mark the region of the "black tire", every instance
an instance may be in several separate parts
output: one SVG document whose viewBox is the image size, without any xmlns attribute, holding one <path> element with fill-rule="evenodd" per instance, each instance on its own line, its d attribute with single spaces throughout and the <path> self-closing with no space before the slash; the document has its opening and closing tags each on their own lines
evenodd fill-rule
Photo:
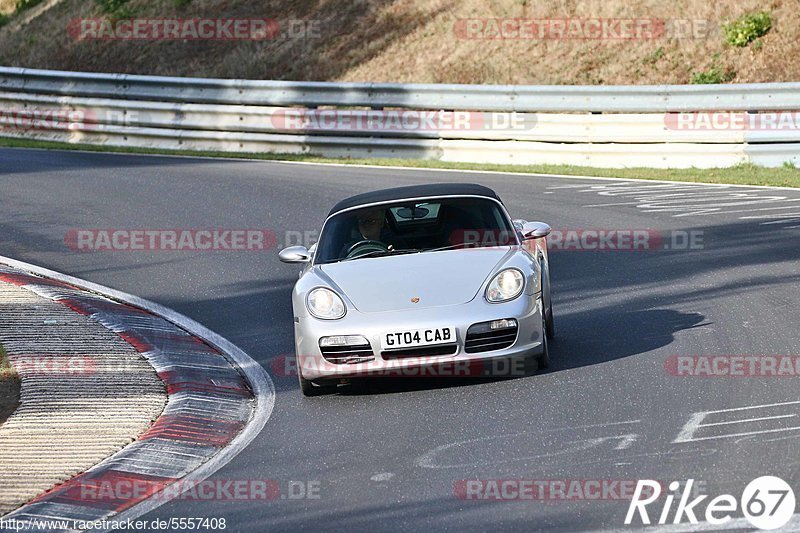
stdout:
<svg viewBox="0 0 800 533">
<path fill-rule="evenodd" d="M 554 317 L 552 307 L 552 295 L 551 300 L 548 307 L 549 307 L 548 311 L 546 314 L 545 325 L 546 337 L 549 339 L 554 339 L 555 335 Z"/>
<path fill-rule="evenodd" d="M 310 380 L 304 378 L 299 367 L 298 368 L 298 379 L 301 391 L 304 397 L 309 397 L 318 396 L 330 393 L 336 387 L 315 384 Z"/>
<path fill-rule="evenodd" d="M 543 305 L 542 308 L 544 312 L 544 304 L 547 303 L 547 308 L 545 312 L 545 330 L 548 339 L 553 339 L 555 335 L 554 317 L 552 307 L 552 291 L 550 283 L 549 264 L 542 259 L 541 261 L 542 269 L 542 301 Z M 544 297 L 546 293 L 547 299 L 545 302 Z"/>
<path fill-rule="evenodd" d="M 547 369 L 550 365 L 550 359 L 548 337 L 551 337 L 547 331 L 547 314 L 543 312 L 542 315 L 542 346 L 543 350 L 537 359 L 539 369 Z M 544 307 L 542 304 L 542 310 Z"/>
</svg>

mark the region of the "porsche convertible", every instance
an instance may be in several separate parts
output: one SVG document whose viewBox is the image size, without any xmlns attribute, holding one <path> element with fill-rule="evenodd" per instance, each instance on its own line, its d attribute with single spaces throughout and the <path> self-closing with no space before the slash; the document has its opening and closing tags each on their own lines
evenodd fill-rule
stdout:
<svg viewBox="0 0 800 533">
<path fill-rule="evenodd" d="M 546 223 L 512 220 L 499 196 L 492 189 L 476 184 L 428 184 L 368 192 L 342 200 L 331 209 L 322 226 L 317 243 L 309 248 L 294 246 L 280 250 L 280 261 L 303 264 L 292 294 L 298 378 L 304 396 L 327 392 L 352 378 L 377 375 L 396 368 L 417 369 L 448 362 L 469 366 L 502 357 L 535 362 L 538 369 L 549 366 L 548 338 L 552 338 L 554 329 L 546 238 L 552 229 Z"/>
</svg>

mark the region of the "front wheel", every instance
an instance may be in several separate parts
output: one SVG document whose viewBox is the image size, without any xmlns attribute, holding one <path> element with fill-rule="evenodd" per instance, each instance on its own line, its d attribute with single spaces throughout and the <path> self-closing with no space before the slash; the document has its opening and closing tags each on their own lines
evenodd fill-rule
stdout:
<svg viewBox="0 0 800 533">
<path fill-rule="evenodd" d="M 554 318 L 552 307 L 552 300 L 551 298 L 548 308 L 548 312 L 546 313 L 545 324 L 546 337 L 549 339 L 553 339 L 555 335 Z"/>
<path fill-rule="evenodd" d="M 318 396 L 332 392 L 335 387 L 314 384 L 312 381 L 304 378 L 299 365 L 298 366 L 298 380 L 302 394 L 306 397 Z"/>
<path fill-rule="evenodd" d="M 541 337 L 542 341 L 542 352 L 538 357 L 538 367 L 541 369 L 547 369 L 550 365 L 550 359 L 548 339 L 552 335 L 548 331 L 548 320 L 544 308 L 543 301 L 541 306 L 542 312 L 542 333 Z"/>
<path fill-rule="evenodd" d="M 553 339 L 555 335 L 554 316 L 552 306 L 552 292 L 550 282 L 549 265 L 546 260 L 541 259 L 542 283 L 542 311 L 545 315 L 545 329 L 548 339 Z M 547 305 L 547 309 L 545 311 L 545 304 Z"/>
</svg>

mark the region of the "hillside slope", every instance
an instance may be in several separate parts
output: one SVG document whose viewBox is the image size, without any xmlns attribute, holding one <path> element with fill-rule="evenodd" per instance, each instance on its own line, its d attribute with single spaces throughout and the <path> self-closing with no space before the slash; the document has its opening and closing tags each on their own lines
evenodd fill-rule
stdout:
<svg viewBox="0 0 800 533">
<path fill-rule="evenodd" d="M 714 69 L 727 82 L 800 81 L 800 15 L 796 0 L 750 0 L 709 2 L 705 0 L 605 0 L 533 2 L 528 0 L 501 0 L 490 3 L 477 0 L 299 0 L 283 2 L 250 0 L 130 0 L 127 6 L 136 18 L 273 18 L 285 29 L 289 20 L 309 20 L 317 34 L 255 41 L 205 40 L 76 40 L 69 30 L 74 19 L 104 17 L 96 2 L 88 0 L 46 0 L 44 4 L 15 16 L 0 31 L 0 65 L 56 69 L 190 76 L 299 80 L 530 84 L 621 84 L 690 83 L 693 74 Z M 489 19 L 538 19 L 568 19 L 584 32 L 598 19 L 656 20 L 662 34 L 630 39 L 616 38 L 560 38 L 550 30 L 549 38 L 503 39 L 465 38 L 491 35 Z M 744 48 L 727 45 L 719 25 L 744 14 L 763 10 L 770 11 L 774 25 L 764 37 Z M 13 9 L 13 0 L 0 0 L 0 11 Z"/>
</svg>

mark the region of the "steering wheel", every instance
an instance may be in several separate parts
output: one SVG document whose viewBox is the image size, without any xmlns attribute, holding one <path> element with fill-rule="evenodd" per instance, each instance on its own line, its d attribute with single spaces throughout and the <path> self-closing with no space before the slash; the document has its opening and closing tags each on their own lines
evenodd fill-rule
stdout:
<svg viewBox="0 0 800 533">
<path fill-rule="evenodd" d="M 375 251 L 381 251 L 385 252 L 389 250 L 388 245 L 376 240 L 365 239 L 357 242 L 350 246 L 347 251 L 346 256 L 347 259 L 363 255 Z"/>
</svg>

